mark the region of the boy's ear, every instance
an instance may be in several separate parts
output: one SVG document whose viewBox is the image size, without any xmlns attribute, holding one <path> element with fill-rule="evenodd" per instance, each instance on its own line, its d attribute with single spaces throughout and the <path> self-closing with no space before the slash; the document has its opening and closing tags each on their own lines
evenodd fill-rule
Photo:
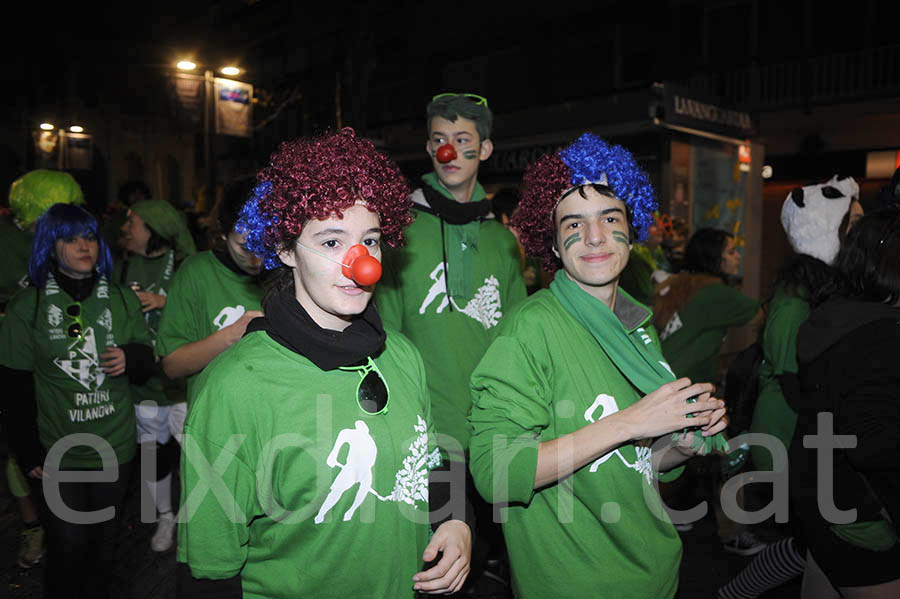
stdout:
<svg viewBox="0 0 900 599">
<path fill-rule="evenodd" d="M 493 149 L 493 145 L 491 139 L 487 139 L 481 142 L 479 161 L 484 161 L 488 159 L 492 153 Z"/>
</svg>

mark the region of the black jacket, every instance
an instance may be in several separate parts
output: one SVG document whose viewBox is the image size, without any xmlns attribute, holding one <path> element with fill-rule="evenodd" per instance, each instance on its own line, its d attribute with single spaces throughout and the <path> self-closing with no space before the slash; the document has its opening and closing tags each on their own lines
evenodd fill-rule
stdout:
<svg viewBox="0 0 900 599">
<path fill-rule="evenodd" d="M 803 437 L 818 432 L 817 417 L 822 412 L 834 413 L 834 435 L 855 435 L 856 447 L 834 450 L 834 497 L 836 507 L 841 510 L 857 508 L 857 521 L 877 519 L 879 510 L 886 509 L 896 526 L 900 523 L 900 350 L 900 309 L 883 304 L 835 298 L 819 307 L 801 327 L 798 336 L 798 354 L 801 393 L 790 400 L 791 406 L 798 414 L 798 421 L 790 452 L 789 476 L 792 500 L 801 519 L 821 519 L 817 502 L 817 450 L 803 447 Z"/>
</svg>

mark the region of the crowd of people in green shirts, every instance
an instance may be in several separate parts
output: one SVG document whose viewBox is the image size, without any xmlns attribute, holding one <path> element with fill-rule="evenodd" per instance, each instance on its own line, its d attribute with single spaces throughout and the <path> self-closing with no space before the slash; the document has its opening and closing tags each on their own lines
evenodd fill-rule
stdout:
<svg viewBox="0 0 900 599">
<path fill-rule="evenodd" d="M 767 317 L 760 304 L 734 285 L 741 258 L 733 235 L 709 228 L 696 231 L 677 258 L 639 246 L 659 224 L 655 191 L 630 152 L 588 132 L 528 166 L 516 205 L 498 217 L 477 174 L 493 150 L 491 109 L 481 95 L 448 93 L 435 96 L 426 108 L 427 152 L 434 169 L 412 185 L 391 160 L 350 128 L 282 143 L 255 177 L 229 185 L 218 211 L 220 238 L 216 247 L 198 252 L 184 216 L 167 201 L 145 198 L 129 205 L 114 246 L 66 173 L 35 170 L 15 182 L 9 196 L 16 222 L 1 232 L 13 258 L 4 270 L 7 302 L 0 326 L 0 368 L 20 394 L 6 402 L 10 447 L 9 486 L 21 500 L 27 541 L 46 531 L 45 588 L 48 597 L 108 596 L 111 542 L 133 470 L 153 502 L 141 514 L 157 524 L 150 548 L 161 553 L 177 545 L 177 592 L 179 597 L 396 597 L 471 591 L 482 575 L 501 579 L 516 597 L 676 597 L 685 523 L 668 505 L 667 486 L 692 472 L 685 464 L 736 455 L 725 434 L 729 421 L 721 390 L 720 351 L 729 328 L 765 325 L 763 385 L 752 428 L 791 445 L 790 406 L 772 397 L 798 367 L 788 343 L 809 311 L 809 284 L 779 286 Z M 767 547 L 719 509 L 715 510 L 724 549 L 748 556 Z M 864 540 L 891 532 L 840 528 L 858 551 L 877 551 Z M 745 592 L 763 578 L 758 568 L 719 593 Z M 849 586 L 826 572 L 816 588 Z M 39 548 L 19 557 L 24 568 L 41 561 Z M 785 231 L 804 217 L 785 210 Z M 871 580 L 893 585 L 875 565 Z M 734 469 L 714 480 L 716 493 Z M 850 219 L 852 188 L 842 214 Z"/>
</svg>

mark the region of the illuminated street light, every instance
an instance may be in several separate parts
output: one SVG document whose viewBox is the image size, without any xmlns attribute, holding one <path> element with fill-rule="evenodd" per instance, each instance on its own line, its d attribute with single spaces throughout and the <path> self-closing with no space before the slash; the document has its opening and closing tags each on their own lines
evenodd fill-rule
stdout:
<svg viewBox="0 0 900 599">
<path fill-rule="evenodd" d="M 78 125 L 73 125 L 69 127 L 69 131 L 75 133 L 81 133 L 85 130 L 82 126 Z"/>
<path fill-rule="evenodd" d="M 185 70 L 193 70 L 197 67 L 196 63 L 189 60 L 182 60 L 176 64 L 178 69 Z"/>
<path fill-rule="evenodd" d="M 236 76 L 240 74 L 241 70 L 234 66 L 226 66 L 220 69 L 220 71 L 222 74 L 230 76 Z"/>
<path fill-rule="evenodd" d="M 49 131 L 54 129 L 54 125 L 50 124 L 51 123 L 44 122 L 39 125 L 39 127 L 43 130 Z"/>
</svg>

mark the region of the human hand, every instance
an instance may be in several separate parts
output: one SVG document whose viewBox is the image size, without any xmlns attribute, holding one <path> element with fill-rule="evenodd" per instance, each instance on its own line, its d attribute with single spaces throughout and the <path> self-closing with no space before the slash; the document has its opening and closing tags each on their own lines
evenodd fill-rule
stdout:
<svg viewBox="0 0 900 599">
<path fill-rule="evenodd" d="M 166 300 L 166 296 L 147 291 L 137 291 L 136 294 L 140 300 L 142 312 L 148 312 L 155 309 L 161 309 L 165 306 Z"/>
<path fill-rule="evenodd" d="M 431 562 L 441 554 L 441 558 L 436 565 L 413 576 L 415 590 L 430 594 L 451 594 L 462 588 L 470 569 L 472 534 L 468 525 L 458 520 L 450 520 L 440 525 L 433 535 L 422 556 L 425 562 Z"/>
<path fill-rule="evenodd" d="M 27 476 L 31 478 L 40 480 L 44 478 L 44 474 L 41 466 L 36 466 L 27 473 Z"/>
<path fill-rule="evenodd" d="M 227 336 L 228 342 L 228 346 L 236 342 L 243 336 L 250 321 L 255 318 L 264 316 L 264 312 L 257 310 L 251 310 L 245 312 L 237 321 L 227 326 L 222 329 Z"/>
<path fill-rule="evenodd" d="M 110 376 L 118 376 L 124 373 L 126 366 L 126 357 L 123 349 L 115 346 L 107 346 L 107 351 L 99 355 L 101 359 L 100 366 L 105 373 Z"/>
<path fill-rule="evenodd" d="M 698 429 L 703 437 L 711 437 L 723 431 L 727 428 L 729 421 L 726 408 L 722 407 L 708 412 L 709 423 L 703 426 Z M 695 431 L 688 432 L 682 432 L 677 435 L 675 446 L 680 452 L 689 457 L 696 455 L 704 455 L 708 453 L 707 443 L 695 443 Z M 710 394 L 702 394 L 699 399 L 710 399 Z"/>
<path fill-rule="evenodd" d="M 711 430 L 712 416 L 716 412 L 716 427 L 724 414 L 724 402 L 711 396 L 714 386 L 708 383 L 692 383 L 686 378 L 682 378 L 663 385 L 627 408 L 609 416 L 620 421 L 625 427 L 630 439 L 654 438 L 683 428 L 698 427 L 705 431 Z M 688 399 L 698 397 L 695 403 L 688 403 Z"/>
</svg>

